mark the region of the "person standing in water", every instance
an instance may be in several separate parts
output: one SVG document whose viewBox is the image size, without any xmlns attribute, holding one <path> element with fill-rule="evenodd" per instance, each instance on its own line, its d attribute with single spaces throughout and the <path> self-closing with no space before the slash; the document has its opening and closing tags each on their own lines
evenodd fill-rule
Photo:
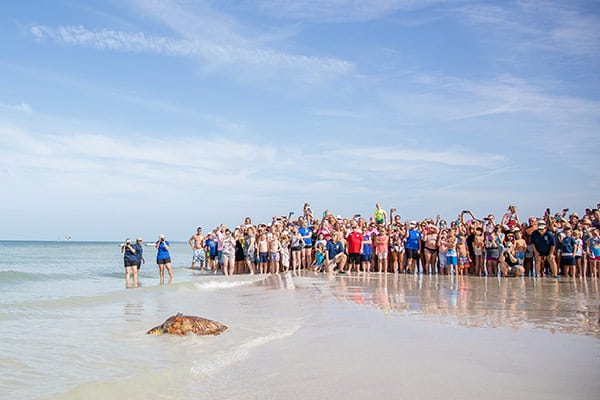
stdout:
<svg viewBox="0 0 600 400">
<path fill-rule="evenodd" d="M 138 237 L 135 244 L 133 244 L 133 248 L 135 249 L 135 253 L 137 262 L 137 270 L 139 271 L 141 267 L 142 264 L 146 262 L 143 256 L 143 239 L 140 237 Z"/>
<path fill-rule="evenodd" d="M 196 233 L 190 237 L 188 242 L 193 251 L 193 256 L 191 266 L 191 270 L 195 269 L 195 264 L 198 263 L 200 271 L 205 268 L 206 262 L 206 256 L 204 247 L 205 243 L 205 239 L 201 227 L 198 227 Z"/>
<path fill-rule="evenodd" d="M 124 254 L 124 264 L 126 275 L 125 277 L 126 281 L 126 288 L 132 287 L 130 285 L 130 277 L 133 272 L 133 287 L 138 287 L 138 277 L 137 262 L 136 251 L 132 244 L 131 239 L 127 238 L 125 242 L 121 246 L 121 253 Z"/>
<path fill-rule="evenodd" d="M 171 266 L 170 243 L 166 239 L 164 234 L 161 234 L 158 241 L 154 244 L 157 251 L 157 256 L 156 261 L 159 268 L 160 279 L 160 283 L 164 285 L 164 271 L 166 267 L 169 276 L 169 283 L 172 283 L 173 278 L 173 274 Z"/>
</svg>

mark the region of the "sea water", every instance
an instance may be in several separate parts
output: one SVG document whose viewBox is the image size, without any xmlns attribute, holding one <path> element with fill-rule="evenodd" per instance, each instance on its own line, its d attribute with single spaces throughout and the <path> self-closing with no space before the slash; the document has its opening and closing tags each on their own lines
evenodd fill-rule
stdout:
<svg viewBox="0 0 600 400">
<path fill-rule="evenodd" d="M 175 277 L 172 284 L 160 285 L 153 247 L 145 247 L 146 264 L 141 267 L 139 288 L 126 289 L 119 243 L 19 242 L 0 242 L 0 397 L 13 399 L 236 399 L 461 398 L 596 398 L 600 390 L 596 375 L 600 365 L 599 288 L 597 279 L 488 278 L 381 274 L 330 275 L 309 273 L 226 277 L 190 270 L 191 251 L 186 243 L 172 243 L 172 255 Z M 151 336 L 144 333 L 178 312 L 210 318 L 230 326 L 220 336 Z"/>
</svg>

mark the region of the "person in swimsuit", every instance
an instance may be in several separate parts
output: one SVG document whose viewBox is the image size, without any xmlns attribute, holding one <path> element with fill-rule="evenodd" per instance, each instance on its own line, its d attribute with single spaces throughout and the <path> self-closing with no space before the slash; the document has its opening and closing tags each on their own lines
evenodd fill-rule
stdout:
<svg viewBox="0 0 600 400">
<path fill-rule="evenodd" d="M 281 257 L 281 243 L 279 239 L 279 234 L 274 232 L 273 237 L 269 243 L 269 248 L 270 270 L 271 274 L 277 274 L 279 273 Z"/>
<path fill-rule="evenodd" d="M 458 266 L 458 274 L 463 275 L 469 270 L 471 261 L 466 240 L 465 234 L 461 233 L 458 238 L 457 244 Z"/>
<path fill-rule="evenodd" d="M 432 224 L 427 227 L 426 233 L 423 238 L 424 246 L 424 273 L 429 274 L 436 273 L 436 263 L 438 248 L 437 242 L 438 234 L 437 227 Z"/>
<path fill-rule="evenodd" d="M 384 225 L 387 224 L 387 216 L 386 212 L 382 208 L 381 206 L 378 202 L 375 206 L 376 208 L 373 215 L 373 218 L 376 224 L 380 225 Z"/>
<path fill-rule="evenodd" d="M 497 276 L 498 270 L 498 264 L 500 257 L 500 240 L 495 229 L 486 235 L 485 240 L 486 265 L 486 269 L 488 276 Z"/>
<path fill-rule="evenodd" d="M 481 276 L 484 272 L 484 259 L 483 255 L 484 251 L 484 243 L 483 228 L 479 227 L 475 229 L 473 244 L 473 250 L 475 259 L 474 264 L 474 276 Z"/>
<path fill-rule="evenodd" d="M 301 263 L 301 251 L 304 246 L 304 242 L 302 237 L 299 232 L 298 228 L 295 224 L 294 226 L 292 226 L 290 231 L 291 237 L 290 243 L 291 261 L 292 270 L 295 272 L 300 269 Z"/>
<path fill-rule="evenodd" d="M 188 242 L 193 252 L 191 267 L 192 270 L 195 269 L 195 264 L 198 263 L 199 265 L 199 269 L 203 269 L 205 265 L 206 259 L 204 247 L 204 243 L 205 239 L 201 227 L 198 227 L 196 233 L 191 236 Z"/>
<path fill-rule="evenodd" d="M 265 274 L 267 271 L 268 261 L 268 242 L 266 234 L 264 232 L 260 234 L 259 239 L 257 244 L 259 257 L 258 259 L 259 269 L 261 274 Z"/>
<path fill-rule="evenodd" d="M 255 274 L 256 252 L 256 232 L 255 227 L 251 225 L 247 227 L 245 234 L 244 246 L 245 258 L 246 265 L 250 272 L 250 276 Z"/>
<path fill-rule="evenodd" d="M 405 253 L 404 240 L 405 233 L 403 224 L 395 223 L 390 227 L 390 249 L 391 267 L 394 273 L 403 272 L 404 266 Z M 399 217 L 398 220 L 399 223 Z"/>
</svg>

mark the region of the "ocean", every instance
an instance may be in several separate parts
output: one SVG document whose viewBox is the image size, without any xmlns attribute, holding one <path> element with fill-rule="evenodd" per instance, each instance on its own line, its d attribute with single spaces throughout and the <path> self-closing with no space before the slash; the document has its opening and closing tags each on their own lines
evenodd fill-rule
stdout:
<svg viewBox="0 0 600 400">
<path fill-rule="evenodd" d="M 141 268 L 138 288 L 126 289 L 122 257 L 118 242 L 50 242 L 0 241 L 0 397 L 8 399 L 359 399 L 440 399 L 465 398 L 592 399 L 600 394 L 597 372 L 600 368 L 599 283 L 593 279 L 497 278 L 379 274 L 328 275 L 305 272 L 298 274 L 221 276 L 189 269 L 192 254 L 187 243 L 172 243 L 174 283 L 160 286 L 154 248 L 144 247 L 146 262 Z M 144 333 L 178 312 L 214 319 L 230 327 L 220 336 L 152 336 Z"/>
</svg>

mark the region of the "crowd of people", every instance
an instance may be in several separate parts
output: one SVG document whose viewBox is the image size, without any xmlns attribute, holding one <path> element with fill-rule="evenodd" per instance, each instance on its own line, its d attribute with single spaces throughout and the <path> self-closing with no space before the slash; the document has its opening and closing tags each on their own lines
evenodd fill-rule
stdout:
<svg viewBox="0 0 600 400">
<path fill-rule="evenodd" d="M 244 273 L 254 274 L 277 273 L 285 271 L 310 270 L 344 274 L 356 272 L 446 274 L 482 276 L 507 276 L 598 277 L 600 262 L 600 203 L 594 209 L 586 209 L 582 216 L 566 209 L 553 214 L 547 209 L 542 217 L 531 217 L 522 222 L 515 206 L 511 205 L 498 222 L 493 214 L 479 219 L 469 210 L 462 210 L 456 219 L 448 222 L 439 217 L 405 222 L 393 207 L 388 213 L 377 203 L 372 216 L 364 217 L 358 214 L 348 218 L 333 215 L 328 209 L 317 219 L 313 214 L 309 203 L 305 203 L 302 215 L 295 219 L 293 212 L 286 216 L 275 217 L 268 223 L 253 224 L 250 217 L 246 217 L 244 223 L 232 229 L 222 225 L 205 234 L 200 226 L 188 241 L 194 253 L 191 267 L 205 268 L 228 275 Z M 168 271 L 172 279 L 172 272 L 169 264 Z M 157 241 L 157 250 L 162 245 Z"/>
</svg>

